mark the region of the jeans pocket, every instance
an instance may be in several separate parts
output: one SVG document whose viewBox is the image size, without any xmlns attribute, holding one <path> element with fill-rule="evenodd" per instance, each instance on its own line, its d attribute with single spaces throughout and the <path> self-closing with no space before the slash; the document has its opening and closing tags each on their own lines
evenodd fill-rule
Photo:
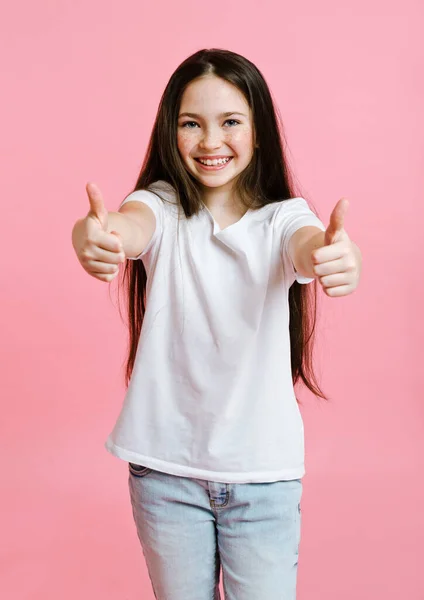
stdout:
<svg viewBox="0 0 424 600">
<path fill-rule="evenodd" d="M 136 477 L 143 477 L 147 475 L 152 472 L 153 469 L 144 466 L 129 462 L 128 465 L 130 474 Z"/>
</svg>

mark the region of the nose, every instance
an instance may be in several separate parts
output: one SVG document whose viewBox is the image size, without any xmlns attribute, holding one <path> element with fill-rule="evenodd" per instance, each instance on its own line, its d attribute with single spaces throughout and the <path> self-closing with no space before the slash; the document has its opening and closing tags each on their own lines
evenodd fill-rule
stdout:
<svg viewBox="0 0 424 600">
<path fill-rule="evenodd" d="M 220 148 L 222 144 L 222 140 L 221 131 L 214 129 L 210 128 L 206 130 L 199 143 L 200 148 L 210 151 Z"/>
</svg>

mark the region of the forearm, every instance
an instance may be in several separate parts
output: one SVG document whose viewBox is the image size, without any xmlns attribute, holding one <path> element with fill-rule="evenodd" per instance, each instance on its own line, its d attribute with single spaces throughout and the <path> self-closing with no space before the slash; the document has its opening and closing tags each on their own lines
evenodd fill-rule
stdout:
<svg viewBox="0 0 424 600">
<path fill-rule="evenodd" d="M 312 260 L 312 252 L 325 245 L 325 231 L 321 231 L 310 238 L 305 242 L 302 253 L 302 258 L 301 273 L 304 277 L 315 278 L 316 276 L 314 269 L 314 264 Z"/>
<path fill-rule="evenodd" d="M 108 225 L 107 230 L 108 232 L 115 231 L 120 234 L 122 240 L 123 248 L 126 257 L 136 257 L 143 251 L 143 238 L 140 226 L 132 219 L 126 215 L 119 212 L 108 212 Z"/>
</svg>

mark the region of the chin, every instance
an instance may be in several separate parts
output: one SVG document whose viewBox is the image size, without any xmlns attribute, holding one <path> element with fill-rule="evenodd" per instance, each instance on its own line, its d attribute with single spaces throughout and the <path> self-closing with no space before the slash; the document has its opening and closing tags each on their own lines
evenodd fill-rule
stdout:
<svg viewBox="0 0 424 600">
<path fill-rule="evenodd" d="M 237 178 L 239 174 L 235 174 L 231 176 L 222 176 L 222 177 L 215 175 L 214 176 L 208 175 L 200 175 L 197 173 L 190 172 L 193 176 L 198 182 L 206 187 L 211 188 L 217 188 L 226 186 L 232 184 Z"/>
<path fill-rule="evenodd" d="M 206 187 L 211 188 L 218 188 L 227 186 L 232 184 L 236 178 L 236 177 L 228 179 L 222 180 L 214 179 L 216 180 L 214 180 L 206 178 L 198 178 L 199 182 Z"/>
</svg>

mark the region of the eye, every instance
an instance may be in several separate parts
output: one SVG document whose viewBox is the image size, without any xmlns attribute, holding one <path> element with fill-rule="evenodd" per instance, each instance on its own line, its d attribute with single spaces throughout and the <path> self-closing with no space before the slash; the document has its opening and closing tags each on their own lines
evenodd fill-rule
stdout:
<svg viewBox="0 0 424 600">
<path fill-rule="evenodd" d="M 181 125 L 184 128 L 194 128 L 193 126 L 197 127 L 199 125 L 196 122 L 192 121 L 190 122 L 186 122 Z"/>
<path fill-rule="evenodd" d="M 240 124 L 240 122 L 234 119 L 227 119 L 224 124 L 227 123 L 232 124 L 230 125 L 231 127 L 235 125 Z"/>
</svg>

